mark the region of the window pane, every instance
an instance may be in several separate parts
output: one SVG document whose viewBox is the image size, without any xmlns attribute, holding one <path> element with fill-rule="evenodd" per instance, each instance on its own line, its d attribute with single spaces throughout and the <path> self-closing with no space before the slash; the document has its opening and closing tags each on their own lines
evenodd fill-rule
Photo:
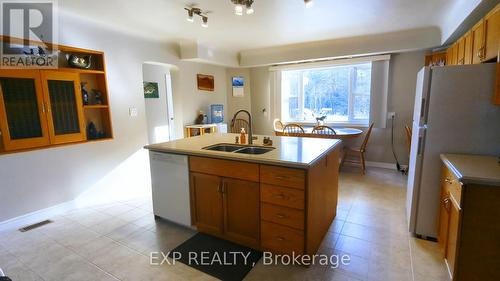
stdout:
<svg viewBox="0 0 500 281">
<path fill-rule="evenodd" d="M 295 70 L 282 72 L 282 119 L 285 121 L 298 121 L 315 122 L 321 118 L 328 123 L 343 122 L 365 122 L 369 119 L 371 84 L 371 63 L 361 63 L 363 64 L 344 65 L 321 68 Z"/>
<path fill-rule="evenodd" d="M 53 121 L 56 135 L 79 133 L 80 131 L 74 85 L 73 81 L 67 81 L 49 80 L 48 83 Z"/>
<path fill-rule="evenodd" d="M 327 121 L 346 121 L 348 117 L 349 85 L 349 67 L 338 67 L 326 69 L 304 71 L 304 120 L 309 121 L 316 121 L 316 118 L 325 117 Z"/>
<path fill-rule="evenodd" d="M 369 119 L 370 107 L 370 96 L 368 95 L 355 95 L 354 98 L 354 107 L 353 118 L 357 120 L 367 120 Z"/>
<path fill-rule="evenodd" d="M 24 139 L 28 138 L 43 137 L 42 132 L 36 94 L 35 83 L 34 79 L 9 78 L 0 78 L 0 82 L 2 90 L 10 136 L 11 139 Z"/>
<path fill-rule="evenodd" d="M 371 82 L 371 63 L 369 64 L 358 65 L 354 67 L 354 84 L 353 82 L 354 87 L 353 92 L 356 94 L 366 95 L 370 96 Z"/>
<path fill-rule="evenodd" d="M 284 120 L 300 120 L 301 111 L 299 105 L 299 99 L 300 83 L 301 71 L 284 71 L 282 74 L 282 114 Z"/>
</svg>

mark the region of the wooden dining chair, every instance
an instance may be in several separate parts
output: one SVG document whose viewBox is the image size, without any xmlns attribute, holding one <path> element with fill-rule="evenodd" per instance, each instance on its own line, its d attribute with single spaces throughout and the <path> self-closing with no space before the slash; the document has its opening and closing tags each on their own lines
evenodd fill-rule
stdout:
<svg viewBox="0 0 500 281">
<path fill-rule="evenodd" d="M 322 135 L 323 136 L 327 136 L 336 135 L 336 133 L 334 129 L 328 126 L 324 126 L 325 125 L 321 126 L 315 126 L 312 131 L 312 134 Z"/>
<path fill-rule="evenodd" d="M 244 128 L 247 133 L 249 132 L 249 128 L 250 128 L 248 121 L 244 119 L 236 119 L 231 122 L 230 129 L 231 133 L 239 133 L 241 132 L 241 128 Z"/>
<path fill-rule="evenodd" d="M 295 135 L 296 136 L 304 133 L 305 132 L 301 125 L 291 123 L 293 124 L 288 124 L 283 127 L 283 132 L 285 136 Z"/>
<path fill-rule="evenodd" d="M 407 125 L 405 125 L 406 138 L 407 142 L 408 151 L 410 154 L 411 148 L 412 132 L 412 128 Z"/>
<path fill-rule="evenodd" d="M 362 174 L 364 175 L 366 170 L 365 159 L 365 155 L 367 144 L 369 140 L 374 123 L 372 123 L 367 131 L 365 135 L 365 137 L 360 147 L 356 148 L 344 147 L 344 154 L 342 158 L 341 167 L 343 166 L 345 162 L 360 164 L 362 170 Z M 350 155 L 351 155 L 355 157 L 359 157 L 359 160 L 355 158 L 353 159 L 348 159 L 346 158 Z"/>
<path fill-rule="evenodd" d="M 281 132 L 283 131 L 284 125 L 281 121 L 281 120 L 277 118 L 275 119 L 274 119 L 273 123 L 274 131 Z"/>
</svg>

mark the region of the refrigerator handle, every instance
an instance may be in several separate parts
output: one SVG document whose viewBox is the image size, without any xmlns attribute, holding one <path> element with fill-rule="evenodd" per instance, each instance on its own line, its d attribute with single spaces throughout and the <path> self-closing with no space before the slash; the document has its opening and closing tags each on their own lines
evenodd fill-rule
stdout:
<svg viewBox="0 0 500 281">
<path fill-rule="evenodd" d="M 420 117 L 423 118 L 425 113 L 426 99 L 424 98 L 422 98 L 421 106 L 421 110 Z"/>
<path fill-rule="evenodd" d="M 422 149 L 423 137 L 421 136 L 419 136 L 418 143 L 417 155 L 422 155 Z"/>
</svg>

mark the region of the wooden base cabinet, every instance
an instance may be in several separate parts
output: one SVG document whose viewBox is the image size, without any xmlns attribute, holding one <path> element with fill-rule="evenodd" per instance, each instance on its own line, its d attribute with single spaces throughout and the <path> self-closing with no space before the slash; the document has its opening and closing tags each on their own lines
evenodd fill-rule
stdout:
<svg viewBox="0 0 500 281">
<path fill-rule="evenodd" d="M 231 241 L 255 248 L 259 248 L 260 242 L 260 192 L 259 183 L 246 180 L 228 178 L 217 175 L 213 175 L 191 171 L 190 176 L 191 207 L 192 221 L 199 231 L 214 235 Z M 196 162 L 198 158 L 191 157 L 190 162 Z M 225 161 L 213 159 L 215 167 L 217 167 L 217 161 Z M 201 161 L 207 162 L 206 158 Z"/>
<path fill-rule="evenodd" d="M 462 185 L 446 165 L 443 165 L 442 171 L 440 216 L 438 234 L 438 241 L 443 251 L 445 260 L 449 271 L 450 277 L 453 281 L 469 281 L 500 280 L 500 208 L 498 204 L 500 200 L 500 186 L 494 186 L 471 184 Z"/>
<path fill-rule="evenodd" d="M 190 178 L 191 206 L 192 222 L 200 232 L 204 232 L 253 248 L 284 254 L 315 254 L 336 215 L 338 188 L 339 147 L 336 147 L 310 167 L 295 168 L 193 156 L 189 156 Z"/>
</svg>

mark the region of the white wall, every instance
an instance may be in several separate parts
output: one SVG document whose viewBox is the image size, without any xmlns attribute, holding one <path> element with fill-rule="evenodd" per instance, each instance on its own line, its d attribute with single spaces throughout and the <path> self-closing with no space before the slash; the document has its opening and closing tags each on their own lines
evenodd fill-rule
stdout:
<svg viewBox="0 0 500 281">
<path fill-rule="evenodd" d="M 401 164 L 408 162 L 408 154 L 406 146 L 406 141 L 404 133 L 404 125 L 407 124 L 411 125 L 412 114 L 414 101 L 417 73 L 423 67 L 425 51 L 391 54 L 389 81 L 388 106 L 388 111 L 396 112 L 395 131 L 395 149 Z M 252 84 L 252 112 L 255 117 L 254 128 L 255 126 L 255 133 L 268 135 L 273 133 L 273 126 L 272 122 L 274 118 L 279 118 L 273 105 L 275 104 L 270 77 L 269 67 L 259 67 L 250 69 Z M 368 145 L 367 160 L 377 162 L 395 163 L 392 154 L 390 143 L 390 120 L 386 129 L 374 129 Z M 268 117 L 263 116 L 258 109 L 263 107 L 268 107 L 271 113 Z M 363 139 L 359 138 L 355 141 L 347 141 L 346 145 L 357 146 Z"/>
<path fill-rule="evenodd" d="M 225 68 L 189 62 L 179 61 L 177 50 L 169 45 L 123 34 L 98 23 L 91 22 L 77 15 L 69 15 L 61 8 L 59 30 L 61 44 L 104 51 L 105 55 L 113 125 L 115 140 L 67 146 L 0 156 L 0 222 L 8 219 L 74 199 L 80 202 L 93 194 L 100 194 L 95 200 L 118 199 L 146 193 L 150 190 L 149 167 L 146 151 L 141 148 L 148 143 L 143 86 L 142 64 L 147 61 L 173 64 L 179 68 L 172 73 L 173 80 L 174 104 L 177 119 L 176 130 L 178 136 L 182 136 L 184 123 L 193 122 L 198 108 L 204 108 L 211 103 L 225 103 L 226 97 Z M 199 93 L 196 87 L 196 73 L 214 74 L 216 78 L 216 93 Z M 137 107 L 139 114 L 134 119 L 128 116 L 129 107 Z"/>
</svg>

